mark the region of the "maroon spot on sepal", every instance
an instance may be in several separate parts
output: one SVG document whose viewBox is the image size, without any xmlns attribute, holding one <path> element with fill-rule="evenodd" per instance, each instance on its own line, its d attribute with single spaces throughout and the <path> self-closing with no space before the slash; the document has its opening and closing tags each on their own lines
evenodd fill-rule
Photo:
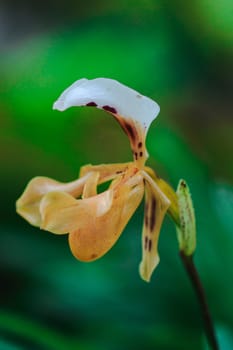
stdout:
<svg viewBox="0 0 233 350">
<path fill-rule="evenodd" d="M 142 146 L 142 142 L 139 142 L 138 144 L 138 148 L 141 148 Z"/>
<path fill-rule="evenodd" d="M 106 105 L 105 104 L 102 108 L 106 111 L 111 112 L 109 113 L 117 114 L 117 110 L 113 107 Z"/>
<path fill-rule="evenodd" d="M 155 223 L 156 211 L 156 201 L 154 197 L 152 198 L 151 207 L 150 223 L 150 231 L 153 232 L 156 222 Z"/>
<path fill-rule="evenodd" d="M 148 227 L 149 223 L 149 219 L 148 215 L 149 207 L 148 202 L 146 202 L 144 212 L 144 222 L 146 227 Z"/>
<path fill-rule="evenodd" d="M 129 123 L 125 122 L 124 123 L 122 126 L 125 130 L 129 136 L 132 140 L 134 142 L 136 138 L 135 132 L 133 128 Z"/>
<path fill-rule="evenodd" d="M 94 102 L 90 102 L 86 104 L 86 106 L 95 107 L 97 107 L 97 104 Z"/>
<path fill-rule="evenodd" d="M 149 239 L 148 244 L 148 251 L 150 252 L 152 248 L 152 241 L 153 240 Z"/>
</svg>

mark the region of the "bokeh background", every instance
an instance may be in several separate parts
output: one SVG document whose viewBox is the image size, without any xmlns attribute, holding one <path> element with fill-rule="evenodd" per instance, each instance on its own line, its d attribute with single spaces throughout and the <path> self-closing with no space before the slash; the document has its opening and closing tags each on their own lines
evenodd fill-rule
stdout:
<svg viewBox="0 0 233 350">
<path fill-rule="evenodd" d="M 141 253 L 141 234 L 143 207 L 139 208 L 116 245 L 105 257 L 93 263 L 85 264 L 75 260 L 69 250 L 66 236 L 58 237 L 30 226 L 15 213 L 15 202 L 30 179 L 37 175 L 45 175 L 61 181 L 70 181 L 76 178 L 81 165 L 129 161 L 131 157 L 128 141 L 118 124 L 104 112 L 87 108 L 71 109 L 63 113 L 52 111 L 51 105 L 65 88 L 79 78 L 111 77 L 156 100 L 161 105 L 161 113 L 149 131 L 147 145 L 150 155 L 149 164 L 175 188 L 181 176 L 188 181 L 195 204 L 198 234 L 198 244 L 195 258 L 206 292 L 222 350 L 233 349 L 233 146 L 232 90 L 233 4 L 231 0 L 164 1 L 160 0 L 117 0 L 57 1 L 1 0 L 0 7 L 0 190 L 1 195 L 0 214 L 0 350 L 40 349 L 66 350 L 131 349 L 160 350 L 207 349 L 199 309 L 192 289 L 179 259 L 174 224 L 167 218 L 164 223 L 159 244 L 161 261 L 149 285 L 139 279 L 138 270 Z"/>
</svg>

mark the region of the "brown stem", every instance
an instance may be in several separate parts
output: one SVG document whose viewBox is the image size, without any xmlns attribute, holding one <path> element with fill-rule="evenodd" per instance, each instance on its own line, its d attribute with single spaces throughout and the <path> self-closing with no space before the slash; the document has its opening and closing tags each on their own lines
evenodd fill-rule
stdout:
<svg viewBox="0 0 233 350">
<path fill-rule="evenodd" d="M 190 279 L 200 305 L 203 320 L 206 334 L 210 347 L 214 350 L 219 350 L 219 348 L 216 337 L 214 329 L 212 320 L 208 306 L 204 290 L 199 276 L 196 268 L 193 261 L 193 256 L 189 256 L 185 255 L 183 251 L 180 251 L 180 255 L 181 259 Z"/>
</svg>

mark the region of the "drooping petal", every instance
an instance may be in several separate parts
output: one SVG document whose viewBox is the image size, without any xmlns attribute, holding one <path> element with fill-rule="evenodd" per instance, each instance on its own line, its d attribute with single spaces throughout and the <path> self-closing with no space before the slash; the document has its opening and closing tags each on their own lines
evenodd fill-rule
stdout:
<svg viewBox="0 0 233 350">
<path fill-rule="evenodd" d="M 116 242 L 133 214 L 142 200 L 143 192 L 143 185 L 140 179 L 140 183 L 132 185 L 127 184 L 118 191 L 114 192 L 114 197 L 113 204 L 109 212 L 93 220 L 89 218 L 89 222 L 88 226 L 80 227 L 69 235 L 69 242 L 71 250 L 75 257 L 83 261 L 91 261 L 97 259 L 106 253 Z"/>
<path fill-rule="evenodd" d="M 42 228 L 55 233 L 61 233 L 69 232 L 69 242 L 71 250 L 75 257 L 83 261 L 92 261 L 104 255 L 114 244 L 118 239 L 129 220 L 142 200 L 144 190 L 143 179 L 140 173 L 134 173 L 134 169 L 130 169 L 128 173 L 121 176 L 114 181 L 108 190 L 95 196 L 79 200 L 76 200 L 67 194 L 61 193 L 50 193 L 45 196 L 41 202 Z"/>
<path fill-rule="evenodd" d="M 53 191 L 64 191 L 71 194 L 76 197 L 80 196 L 83 190 L 86 181 L 90 175 L 90 173 L 77 180 L 72 182 L 66 183 L 62 183 L 46 177 L 36 177 L 31 180 L 28 184 L 23 193 L 16 203 L 16 212 L 20 215 L 25 219 L 31 224 L 35 226 L 41 226 L 41 217 L 39 209 L 40 202 L 43 196 L 47 193 Z"/>
<path fill-rule="evenodd" d="M 127 134 L 130 140 L 132 150 L 136 161 L 145 160 L 147 157 L 147 153 L 145 147 L 145 137 L 148 129 L 151 123 L 157 116 L 160 110 L 158 104 L 154 101 L 147 97 L 142 95 L 136 91 L 122 84 L 115 80 L 104 78 L 98 78 L 93 80 L 81 79 L 74 83 L 62 93 L 58 100 L 54 103 L 53 108 L 58 110 L 63 111 L 72 106 L 90 106 L 105 110 L 113 115 L 117 119 L 121 126 Z"/>
<path fill-rule="evenodd" d="M 105 165 L 105 164 L 96 166 L 88 165 L 82 167 L 80 173 L 80 178 L 74 181 L 67 183 L 62 183 L 46 177 L 35 177 L 29 182 L 23 193 L 16 203 L 16 212 L 31 224 L 37 227 L 41 225 L 41 216 L 39 210 L 40 201 L 44 195 L 50 192 L 55 191 L 67 192 L 74 197 L 79 197 L 82 193 L 84 196 L 90 196 L 91 191 L 97 191 L 95 187 L 97 184 L 94 180 L 93 184 L 93 177 L 98 176 L 98 184 L 113 179 L 120 174 L 125 172 L 129 167 L 131 163 L 126 163 L 124 164 L 113 164 Z M 87 187 L 88 189 L 89 195 L 87 195 Z M 90 188 L 92 185 L 92 190 Z"/>
<path fill-rule="evenodd" d="M 149 282 L 152 274 L 154 270 L 159 262 L 159 257 L 157 249 L 159 236 L 160 231 L 164 216 L 170 204 L 170 202 L 167 197 L 163 194 L 155 182 L 150 178 L 148 174 L 144 173 L 145 183 L 145 210 L 143 230 L 142 237 L 142 260 L 140 266 L 140 275 L 145 281 Z"/>
<path fill-rule="evenodd" d="M 65 234 L 70 232 L 76 230 L 78 226 L 84 224 L 87 228 L 88 223 L 93 217 L 97 218 L 107 213 L 110 209 L 112 204 L 113 198 L 113 192 L 109 190 L 95 196 L 84 199 L 76 199 L 70 195 L 64 192 L 51 192 L 44 196 L 41 202 L 40 207 L 40 211 L 42 219 L 42 223 L 41 228 L 56 234 Z"/>
</svg>

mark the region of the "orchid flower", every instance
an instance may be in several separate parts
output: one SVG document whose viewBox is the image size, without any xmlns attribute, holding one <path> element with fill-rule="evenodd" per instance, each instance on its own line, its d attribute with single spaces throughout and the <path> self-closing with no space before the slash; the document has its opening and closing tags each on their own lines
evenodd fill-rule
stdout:
<svg viewBox="0 0 233 350">
<path fill-rule="evenodd" d="M 114 80 L 103 78 L 98 78 L 92 80 L 82 79 L 77 81 L 64 91 L 54 104 L 53 108 L 62 111 L 74 106 L 83 106 L 94 107 L 104 110 L 114 117 L 128 136 L 134 160 L 128 163 L 116 164 L 86 165 L 81 168 L 79 178 L 69 183 L 62 183 L 46 177 L 37 177 L 31 180 L 16 204 L 16 211 L 31 224 L 54 234 L 68 234 L 70 248 L 74 256 L 79 260 L 88 262 L 98 259 L 108 252 L 118 239 L 132 216 L 144 198 L 144 218 L 142 234 L 142 258 L 139 271 L 143 280 L 149 281 L 154 270 L 159 263 L 158 242 L 161 227 L 165 214 L 168 213 L 175 223 L 180 256 L 198 297 L 209 343 L 214 350 L 218 348 L 213 326 L 203 288 L 193 261 L 193 255 L 196 245 L 196 234 L 195 215 L 189 188 L 185 180 L 181 179 L 176 192 L 150 168 L 145 164 L 148 157 L 146 146 L 146 135 L 151 123 L 157 116 L 160 108 L 156 102 L 125 86 Z M 96 192 L 99 185 L 105 182 L 111 183 L 107 189 L 101 193 Z"/>
<path fill-rule="evenodd" d="M 32 225 L 56 234 L 68 234 L 70 248 L 74 256 L 81 261 L 92 261 L 99 258 L 109 251 L 116 242 L 130 219 L 143 199 L 145 198 L 144 220 L 142 234 L 142 260 L 140 264 L 140 275 L 145 281 L 149 281 L 154 270 L 159 262 L 158 247 L 159 234 L 164 217 L 167 211 L 177 223 L 178 208 L 176 194 L 165 181 L 159 178 L 153 170 L 145 165 L 148 155 L 146 148 L 146 137 L 149 126 L 159 113 L 159 107 L 156 102 L 114 80 L 103 78 L 99 78 L 91 80 L 83 79 L 77 81 L 64 91 L 52 107 L 60 112 L 74 106 L 83 106 L 94 107 L 104 110 L 115 118 L 128 136 L 134 159 L 129 163 L 117 164 L 87 165 L 81 168 L 79 179 L 68 183 L 63 183 L 44 177 L 37 177 L 31 180 L 22 195 L 17 202 L 17 212 Z M 109 187 L 101 193 L 97 193 L 98 184 L 111 181 Z"/>
</svg>

